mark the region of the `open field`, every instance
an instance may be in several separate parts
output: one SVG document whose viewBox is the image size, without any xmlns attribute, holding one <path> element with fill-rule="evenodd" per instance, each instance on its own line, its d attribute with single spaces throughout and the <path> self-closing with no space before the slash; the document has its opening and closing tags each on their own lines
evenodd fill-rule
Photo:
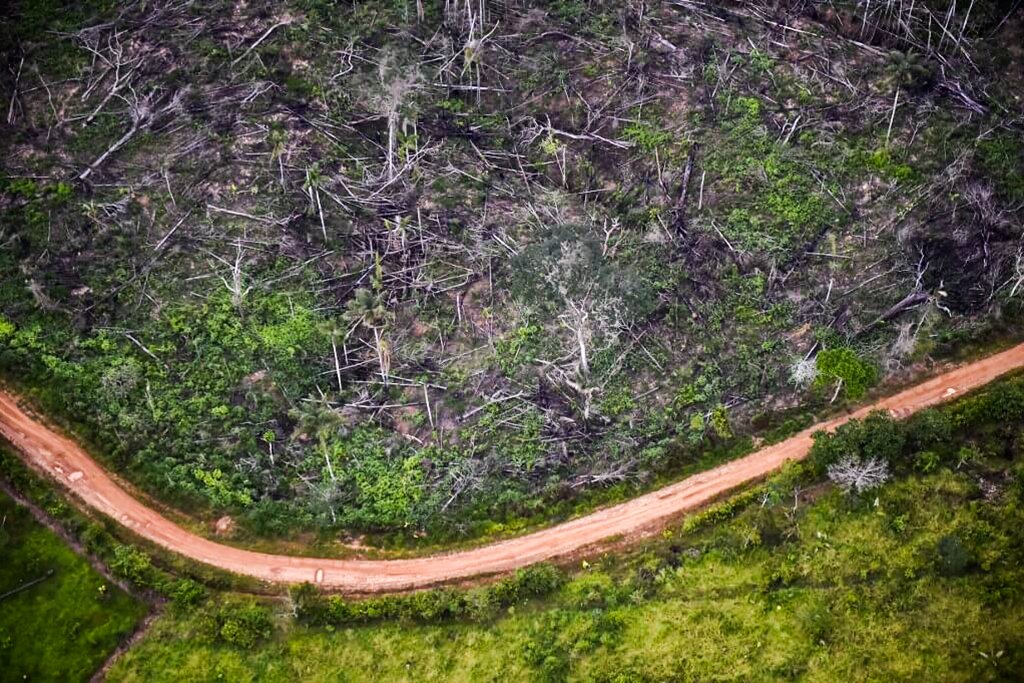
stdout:
<svg viewBox="0 0 1024 683">
<path fill-rule="evenodd" d="M 0 492 L 0 594 L 5 594 L 0 601 L 0 659 L 3 663 L 0 678 L 6 681 L 87 681 L 123 639 L 132 633 L 148 610 L 147 605 L 132 597 L 98 573 L 84 560 L 67 547 L 63 539 L 37 523 L 28 511 Z M 5 595 L 35 580 L 40 581 L 12 595 Z"/>
</svg>

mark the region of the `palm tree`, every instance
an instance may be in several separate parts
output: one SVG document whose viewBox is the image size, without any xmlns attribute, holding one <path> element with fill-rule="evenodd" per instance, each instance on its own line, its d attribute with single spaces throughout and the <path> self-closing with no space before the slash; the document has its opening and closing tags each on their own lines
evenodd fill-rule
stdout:
<svg viewBox="0 0 1024 683">
<path fill-rule="evenodd" d="M 308 434 L 316 435 L 318 441 L 318 445 L 325 462 L 326 468 L 333 483 L 337 480 L 330 457 L 328 441 L 341 427 L 343 422 L 341 417 L 330 405 L 324 396 L 317 400 L 310 400 L 303 402 L 301 406 L 290 411 L 290 416 L 297 421 L 293 435 Z"/>
<path fill-rule="evenodd" d="M 338 320 L 325 320 L 321 325 L 321 331 L 330 337 L 337 381 L 338 391 L 342 392 L 342 379 L 340 362 L 338 354 L 337 343 L 338 339 L 344 339 L 348 337 L 350 330 L 347 326 L 340 324 Z"/>
<path fill-rule="evenodd" d="M 319 190 L 323 183 L 323 178 L 320 172 L 318 163 L 315 163 L 306 169 L 306 179 L 303 186 L 303 190 L 308 193 L 309 201 L 308 214 L 318 213 L 323 236 L 325 243 L 327 240 L 327 236 L 325 222 L 319 192 Z"/>
<path fill-rule="evenodd" d="M 382 381 L 386 384 L 388 379 L 390 360 L 387 342 L 382 339 L 382 332 L 391 318 L 391 314 L 385 306 L 379 291 L 373 291 L 364 288 L 356 289 L 353 297 L 348 303 L 343 317 L 348 322 L 369 328 L 373 331 Z"/>
</svg>

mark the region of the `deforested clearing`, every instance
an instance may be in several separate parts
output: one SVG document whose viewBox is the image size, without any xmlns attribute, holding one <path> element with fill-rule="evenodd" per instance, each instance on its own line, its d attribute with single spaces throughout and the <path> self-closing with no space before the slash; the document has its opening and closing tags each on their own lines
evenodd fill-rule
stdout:
<svg viewBox="0 0 1024 683">
<path fill-rule="evenodd" d="M 727 0 L 283 0 L 12 1 L 0 26 L 0 381 L 6 395 L 78 444 L 136 500 L 203 540 L 278 556 L 389 560 L 449 553 L 520 537 L 686 480 L 1020 342 L 1024 308 L 1024 6 L 1011 0 Z M 897 429 L 865 417 L 825 455 L 770 476 L 796 478 L 789 488 L 751 503 L 755 482 L 720 503 L 744 511 L 717 517 L 715 507 L 619 542 L 604 559 L 574 556 L 557 587 L 499 575 L 482 585 L 417 599 L 318 609 L 381 611 L 383 619 L 311 618 L 281 586 L 256 585 L 152 545 L 48 482 L 72 472 L 24 472 L 14 456 L 3 456 L 0 476 L 58 521 L 104 539 L 86 544 L 152 601 L 174 604 L 145 647 L 198 633 L 227 659 L 260 647 L 269 669 L 223 667 L 223 677 L 269 679 L 283 649 L 353 652 L 407 648 L 405 638 L 468 638 L 466 655 L 378 673 L 382 679 L 477 679 L 506 646 L 525 656 L 509 679 L 909 678 L 930 670 L 947 622 L 936 596 L 971 625 L 992 614 L 999 628 L 940 661 L 950 680 L 996 678 L 1020 671 L 1019 606 L 1004 563 L 1020 546 L 1019 528 L 991 521 L 996 509 L 1014 520 L 1018 475 L 1015 389 L 999 389 L 1008 406 L 979 413 L 944 423 L 900 406 L 890 417 L 919 425 L 897 453 L 882 445 Z M 611 649 L 610 642 L 651 643 L 659 661 L 642 664 Z M 682 610 L 693 648 L 686 661 L 670 659 Z M 112 676 L 154 678 L 131 648 Z M 829 544 L 833 533 L 861 534 L 865 555 Z M 908 603 L 891 632 L 878 625 L 897 594 Z M 442 617 L 405 634 L 402 620 L 433 609 Z M 863 664 L 871 643 L 892 654 L 889 668 Z M 900 659 L 900 649 L 919 631 L 920 658 Z M 630 562 L 647 544 L 659 548 L 659 563 Z M 824 556 L 860 569 L 809 568 Z M 969 508 L 964 519 L 943 516 L 951 499 Z M 826 670 L 815 651 L 845 647 Z M 690 581 L 713 565 L 734 577 Z M 732 602 L 712 614 L 693 605 L 718 598 Z M 316 679 L 292 660 L 285 677 Z M 369 676 L 356 654 L 341 669 Z M 706 663 L 726 640 L 734 657 Z M 629 596 L 587 582 L 631 585 Z M 878 539 L 899 537 L 906 558 Z M 211 655 L 196 649 L 182 671 Z"/>
</svg>

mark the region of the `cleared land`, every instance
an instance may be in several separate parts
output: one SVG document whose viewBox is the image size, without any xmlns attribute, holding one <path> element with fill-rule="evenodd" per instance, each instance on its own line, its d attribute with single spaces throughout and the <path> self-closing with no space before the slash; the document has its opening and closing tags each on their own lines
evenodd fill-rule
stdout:
<svg viewBox="0 0 1024 683">
<path fill-rule="evenodd" d="M 560 0 L 519 3 L 421 3 L 337 3 L 320 0 L 115 3 L 18 1 L 1 30 L 0 92 L 9 97 L 0 127 L 0 376 L 31 391 L 39 410 L 61 424 L 72 419 L 109 469 L 147 495 L 209 521 L 231 515 L 237 538 L 265 544 L 284 537 L 325 557 L 338 537 L 404 550 L 484 543 L 564 520 L 722 462 L 748 438 L 794 407 L 861 401 L 870 387 L 923 361 L 984 340 L 1024 338 L 1024 119 L 1017 93 L 1024 92 L 1021 15 L 999 2 L 854 2 L 647 2 Z"/>
</svg>

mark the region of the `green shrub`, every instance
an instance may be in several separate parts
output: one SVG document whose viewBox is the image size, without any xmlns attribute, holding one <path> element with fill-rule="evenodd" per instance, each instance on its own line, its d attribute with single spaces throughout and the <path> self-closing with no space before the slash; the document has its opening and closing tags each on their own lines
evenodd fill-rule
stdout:
<svg viewBox="0 0 1024 683">
<path fill-rule="evenodd" d="M 940 456 L 935 451 L 920 451 L 915 458 L 915 468 L 919 471 L 926 474 L 934 472 L 939 466 L 941 462 Z"/>
<path fill-rule="evenodd" d="M 0 314 L 0 343 L 5 342 L 13 336 L 16 329 L 13 323 L 8 320 L 3 314 Z"/>
<path fill-rule="evenodd" d="M 652 153 L 655 149 L 669 144 L 672 140 L 672 135 L 667 131 L 655 128 L 652 124 L 640 121 L 631 123 L 624 128 L 622 132 L 623 137 L 634 144 L 641 150 L 646 153 Z"/>
<path fill-rule="evenodd" d="M 957 535 L 946 535 L 939 540 L 936 550 L 936 563 L 939 573 L 948 577 L 954 577 L 963 575 L 968 571 L 973 562 L 973 556 Z"/>
<path fill-rule="evenodd" d="M 273 630 L 273 625 L 269 611 L 264 607 L 252 602 L 244 603 L 226 603 L 214 615 L 212 625 L 215 631 L 214 635 L 216 639 L 228 644 L 247 649 L 251 648 L 261 641 L 269 638 Z"/>
<path fill-rule="evenodd" d="M 808 459 L 814 473 L 818 475 L 823 474 L 829 466 L 845 456 L 851 456 L 861 459 L 878 458 L 890 464 L 900 463 L 903 458 L 906 445 L 906 426 L 892 419 L 888 414 L 881 411 L 874 411 L 862 420 L 853 420 L 841 426 L 831 433 L 819 432 L 814 434 L 814 441 Z"/>
<path fill-rule="evenodd" d="M 725 521 L 731 518 L 753 501 L 763 492 L 760 488 L 754 488 L 730 497 L 725 501 L 711 506 L 702 512 L 686 517 L 683 526 L 683 533 L 692 533 L 700 528 Z"/>
<path fill-rule="evenodd" d="M 79 538 L 84 547 L 90 552 L 100 554 L 107 550 L 112 539 L 103 526 L 95 522 L 90 522 L 82 531 Z"/>
<path fill-rule="evenodd" d="M 552 564 L 540 563 L 517 570 L 514 577 L 511 581 L 518 584 L 521 597 L 537 597 L 545 595 L 561 587 L 566 581 L 565 574 Z"/>
<path fill-rule="evenodd" d="M 877 380 L 877 369 L 860 358 L 852 349 L 845 347 L 822 350 L 816 357 L 818 374 L 815 383 L 820 387 L 831 385 L 837 381 L 841 381 L 843 389 L 848 397 L 855 400 L 862 397 L 866 392 Z"/>
<path fill-rule="evenodd" d="M 114 554 L 110 564 L 112 570 L 136 584 L 143 586 L 151 586 L 152 570 L 151 558 L 145 553 L 131 546 L 125 545 L 119 545 L 114 548 Z"/>
<path fill-rule="evenodd" d="M 991 179 L 998 192 L 1012 203 L 1024 202 L 1024 136 L 1014 132 L 998 132 L 978 143 L 977 156 L 981 168 Z"/>
<path fill-rule="evenodd" d="M 1000 426 L 1017 424 L 1024 420 L 1024 378 L 1016 378 L 995 384 L 980 393 L 963 398 L 947 409 L 953 428 L 959 430 L 971 429 L 984 425 L 995 425 Z"/>
<path fill-rule="evenodd" d="M 490 585 L 466 591 L 451 589 L 433 589 L 405 595 L 396 595 L 360 600 L 350 600 L 340 596 L 323 597 L 312 584 L 305 584 L 292 588 L 290 595 L 297 619 L 304 623 L 325 626 L 335 626 L 394 618 L 428 623 L 457 618 L 466 618 L 476 621 L 492 618 L 500 608 L 510 606 L 526 599 L 545 595 L 559 588 L 565 581 L 564 574 L 553 566 L 543 563 L 517 570 L 515 574 Z"/>
<path fill-rule="evenodd" d="M 720 439 L 729 440 L 733 435 L 728 418 L 728 411 L 726 407 L 722 405 L 718 405 L 713 409 L 710 422 L 713 429 Z"/>
<path fill-rule="evenodd" d="M 539 342 L 543 330 L 539 325 L 529 324 L 517 328 L 504 337 L 495 341 L 495 348 L 498 365 L 506 375 L 511 376 L 522 366 L 532 363 L 536 356 Z"/>
<path fill-rule="evenodd" d="M 172 582 L 165 590 L 175 606 L 180 609 L 189 609 L 200 604 L 205 597 L 206 593 L 205 587 L 201 584 L 189 578 L 184 578 Z"/>
<path fill-rule="evenodd" d="M 602 608 L 610 605 L 614 605 L 617 601 L 616 590 L 616 585 L 611 576 L 601 572 L 588 572 L 578 577 L 570 583 L 567 589 L 568 597 L 572 606 L 578 609 L 585 609 Z"/>
<path fill-rule="evenodd" d="M 527 640 L 523 647 L 524 659 L 537 669 L 540 681 L 563 681 L 567 679 L 575 659 L 602 646 L 614 646 L 619 641 L 626 623 L 618 612 L 598 609 L 579 611 L 556 609 L 544 613 L 527 628 Z"/>
<path fill-rule="evenodd" d="M 909 419 L 906 424 L 907 437 L 909 446 L 916 450 L 923 450 L 935 448 L 942 444 L 948 443 L 952 435 L 953 426 L 947 411 L 935 409 L 926 409 L 916 414 Z"/>
</svg>

